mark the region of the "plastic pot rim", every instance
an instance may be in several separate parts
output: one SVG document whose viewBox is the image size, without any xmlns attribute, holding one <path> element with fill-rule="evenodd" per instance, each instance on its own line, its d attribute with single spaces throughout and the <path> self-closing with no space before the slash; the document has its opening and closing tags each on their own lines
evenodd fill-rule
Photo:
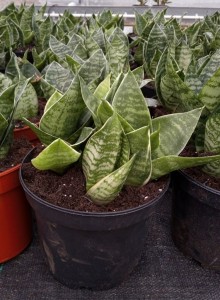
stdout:
<svg viewBox="0 0 220 300">
<path fill-rule="evenodd" d="M 220 195 L 220 190 L 215 189 L 205 185 L 205 184 L 202 183 L 197 180 L 195 180 L 192 176 L 188 175 L 185 171 L 184 173 L 184 170 L 179 170 L 176 172 L 178 172 L 184 176 L 191 182 L 192 182 L 197 186 L 213 193 L 217 195 Z M 175 174 L 174 175 L 175 177 Z"/>
</svg>

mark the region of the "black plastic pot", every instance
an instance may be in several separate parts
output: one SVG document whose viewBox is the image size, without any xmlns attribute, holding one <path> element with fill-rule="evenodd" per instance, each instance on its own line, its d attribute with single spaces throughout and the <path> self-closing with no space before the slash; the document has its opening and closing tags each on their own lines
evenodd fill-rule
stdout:
<svg viewBox="0 0 220 300">
<path fill-rule="evenodd" d="M 199 262 L 203 267 L 218 270 L 220 270 L 220 191 L 215 190 L 204 185 L 194 180 L 189 176 L 181 171 L 179 171 L 174 173 L 173 178 L 173 197 L 172 220 L 171 230 L 172 232 L 172 237 L 175 244 L 185 255 L 189 256 Z"/>
<path fill-rule="evenodd" d="M 39 236 L 42 244 L 45 256 L 54 277 L 63 284 L 73 288 L 84 287 L 94 289 L 108 289 L 118 285 L 127 278 L 139 261 L 145 241 L 145 233 L 147 220 L 154 211 L 156 205 L 162 201 L 169 186 L 169 179 L 166 187 L 159 197 L 149 203 L 136 208 L 120 212 L 100 213 L 79 212 L 55 206 L 41 199 L 32 193 L 27 187 L 22 177 L 22 166 L 20 172 L 20 180 L 26 194 L 27 198 L 35 213 L 36 217 Z M 23 162 L 30 161 L 32 153 L 29 153 Z"/>
</svg>

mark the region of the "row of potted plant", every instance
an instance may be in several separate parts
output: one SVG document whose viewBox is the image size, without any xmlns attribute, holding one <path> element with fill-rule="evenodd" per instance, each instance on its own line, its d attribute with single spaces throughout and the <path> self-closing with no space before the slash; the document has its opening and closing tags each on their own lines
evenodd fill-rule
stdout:
<svg viewBox="0 0 220 300">
<path fill-rule="evenodd" d="M 11 145 L 15 116 L 21 111 L 23 121 L 38 137 L 42 145 L 31 151 L 25 159 L 20 172 L 20 179 L 28 200 L 35 213 L 40 239 L 51 271 L 55 278 L 71 287 L 86 287 L 96 289 L 108 288 L 117 285 L 127 277 L 139 260 L 144 243 L 144 228 L 155 207 L 163 198 L 169 186 L 169 173 L 177 170 L 207 164 L 203 169 L 216 175 L 220 158 L 218 148 L 218 109 L 218 51 L 204 58 L 198 48 L 198 40 L 207 33 L 207 28 L 195 31 L 196 25 L 184 32 L 175 19 L 164 23 L 165 10 L 152 17 L 150 12 L 136 16 L 137 29 L 140 35 L 130 46 L 139 48 L 144 65 L 131 71 L 129 67 L 129 48 L 128 39 L 121 29 L 123 19 L 108 12 L 93 17 L 81 26 L 75 26 L 71 33 L 63 29 L 65 36 L 49 34 L 46 60 L 40 60 L 41 56 L 38 52 L 32 64 L 26 58 L 18 59 L 11 51 L 5 74 L 1 74 L 0 115 L 1 119 L 0 134 L 1 159 L 5 156 Z M 150 114 L 148 104 L 149 100 L 144 98 L 141 88 L 146 82 L 146 74 L 154 79 L 158 98 L 172 113 L 156 118 Z M 39 125 L 33 124 L 25 116 L 24 110 L 33 113 L 36 104 L 36 95 L 43 95 L 47 101 Z M 190 189 L 183 179 L 179 179 L 182 173 L 178 173 L 174 178 L 175 186 L 179 182 L 186 184 L 181 188 L 175 188 L 174 203 L 180 196 L 184 204 L 178 205 L 180 215 L 185 217 L 185 192 Z M 190 140 L 195 142 L 197 150 L 210 156 L 201 155 L 188 157 L 181 154 Z M 179 233 L 182 227 L 186 228 L 184 223 L 175 221 L 174 226 L 178 232 L 174 237 L 187 236 Z M 30 222 L 22 227 L 29 229 L 29 236 L 23 244 L 23 249 L 31 239 Z M 193 248 L 193 254 L 203 250 L 200 242 L 199 248 Z M 204 203 L 210 197 L 206 194 L 199 199 Z M 157 36 L 161 38 L 157 48 L 154 43 Z M 208 266 L 217 266 L 215 257 Z M 189 238 L 189 233 L 186 239 L 180 241 L 185 245 Z M 213 229 L 212 213 L 210 214 L 210 223 Z M 218 19 L 216 14 L 212 20 L 215 24 Z M 13 256 L 9 256 L 1 258 L 2 262 Z M 193 61 L 200 56 L 197 66 Z M 218 208 L 217 198 L 213 207 Z M 55 24 L 58 33 L 61 27 Z M 192 187 L 193 195 L 198 192 Z M 3 171 L 1 181 L 5 180 Z M 195 220 L 193 212 L 191 222 Z M 157 193 L 150 192 L 156 189 Z"/>
</svg>

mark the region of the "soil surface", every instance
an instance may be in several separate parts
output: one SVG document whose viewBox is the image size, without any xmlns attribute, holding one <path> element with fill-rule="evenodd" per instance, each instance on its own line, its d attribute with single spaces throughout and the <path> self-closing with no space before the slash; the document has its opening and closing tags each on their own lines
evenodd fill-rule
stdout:
<svg viewBox="0 0 220 300">
<path fill-rule="evenodd" d="M 129 186 L 124 187 L 122 191 L 114 201 L 105 206 L 99 206 L 93 203 L 86 194 L 85 185 L 85 179 L 80 165 L 75 163 L 73 167 L 69 168 L 65 174 L 61 176 L 51 171 L 40 171 L 34 168 L 31 163 L 27 163 L 22 166 L 24 180 L 30 190 L 42 199 L 55 205 L 77 211 L 98 212 L 108 212 L 119 211 L 139 206 L 140 205 L 149 202 L 156 197 L 161 194 L 167 183 L 169 177 L 163 177 L 157 181 L 153 181 L 142 187 L 137 188 Z"/>
<path fill-rule="evenodd" d="M 28 152 L 33 147 L 31 143 L 25 139 L 19 139 L 17 140 L 15 139 L 8 154 L 6 158 L 0 161 L 0 172 L 2 172 L 12 167 L 17 165 L 22 162 L 23 159 Z"/>
<path fill-rule="evenodd" d="M 44 112 L 44 107 L 45 109 L 46 102 L 45 98 L 38 98 L 38 103 L 39 103 L 38 107 L 38 111 L 37 115 L 31 118 L 28 118 L 29 121 L 36 124 L 37 123 L 39 122 Z M 22 120 L 17 120 L 15 123 L 15 128 L 22 128 L 26 126 Z"/>
</svg>

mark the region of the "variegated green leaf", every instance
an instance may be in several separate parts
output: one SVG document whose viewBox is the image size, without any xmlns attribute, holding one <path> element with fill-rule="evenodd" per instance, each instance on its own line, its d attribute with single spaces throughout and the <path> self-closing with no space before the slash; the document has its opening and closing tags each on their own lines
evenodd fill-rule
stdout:
<svg viewBox="0 0 220 300">
<path fill-rule="evenodd" d="M 65 93 L 69 87 L 73 79 L 73 75 L 72 74 L 69 70 L 64 68 L 59 64 L 56 62 L 52 62 L 54 63 L 51 63 L 46 72 L 45 79 L 48 83 L 56 89 L 63 93 Z"/>
<path fill-rule="evenodd" d="M 83 165 L 83 171 L 86 178 L 86 189 L 88 190 L 100 180 L 114 171 L 115 166 L 119 157 L 121 153 L 122 139 L 122 128 L 119 120 L 115 113 L 113 116 L 109 118 L 105 124 L 89 139 L 85 147 L 83 154 L 82 167 Z"/>
<path fill-rule="evenodd" d="M 113 115 L 114 111 L 110 103 L 105 100 L 102 100 L 99 105 L 97 111 L 96 116 L 97 114 L 97 117 L 102 125 Z"/>
<path fill-rule="evenodd" d="M 190 65 L 189 65 L 185 75 L 185 79 L 184 80 L 186 84 L 196 95 L 199 94 L 200 91 L 203 85 L 199 78 L 198 72 L 197 69 L 197 62 L 191 61 Z"/>
<path fill-rule="evenodd" d="M 220 92 L 220 67 L 214 74 L 206 83 L 203 87 L 199 95 L 199 98 L 202 103 L 206 106 L 208 110 L 212 112 L 215 108 L 219 106 Z"/>
<path fill-rule="evenodd" d="M 59 137 L 53 136 L 45 132 L 40 129 L 39 128 L 38 126 L 32 123 L 28 120 L 24 118 L 22 118 L 22 121 L 28 126 L 29 126 L 32 131 L 36 134 L 38 138 L 41 142 L 43 144 L 46 146 L 50 144 Z"/>
<path fill-rule="evenodd" d="M 167 45 L 167 38 L 164 32 L 161 27 L 157 24 L 155 24 L 152 28 L 149 35 L 148 39 L 144 46 L 144 57 L 146 64 L 147 71 L 150 73 L 150 68 L 149 68 L 151 60 L 152 60 L 155 54 L 155 51 L 160 50 L 161 52 L 162 53 Z"/>
<path fill-rule="evenodd" d="M 6 129 L 8 125 L 8 122 L 6 118 L 0 113 L 0 142 Z"/>
<path fill-rule="evenodd" d="M 45 80 L 46 79 L 41 78 L 40 85 L 41 88 L 45 98 L 48 99 L 51 97 L 56 90 L 56 88 L 54 87 Z"/>
<path fill-rule="evenodd" d="M 134 162 L 135 156 L 133 156 L 129 161 L 118 169 L 113 172 L 102 179 L 87 191 L 87 195 L 96 203 L 100 205 L 104 205 L 109 203 L 115 199 L 120 192 L 126 180 L 128 173 L 129 173 Z"/>
<path fill-rule="evenodd" d="M 57 139 L 48 146 L 35 158 L 31 160 L 31 161 L 35 168 L 39 169 L 40 170 L 51 170 L 57 173 L 62 174 L 70 165 L 78 160 L 81 154 L 75 150 L 69 145 L 64 141 L 60 139 Z"/>
<path fill-rule="evenodd" d="M 75 143 L 73 143 L 75 144 L 71 146 L 76 147 L 80 145 L 86 141 L 91 135 L 94 131 L 96 129 L 89 127 L 83 127 L 79 137 Z"/>
<path fill-rule="evenodd" d="M 185 72 L 186 71 L 191 61 L 192 57 L 192 51 L 189 45 L 183 40 L 178 46 L 176 49 L 176 53 L 175 58 L 181 70 L 182 68 Z"/>
<path fill-rule="evenodd" d="M 78 57 L 84 61 L 88 58 L 88 54 L 87 50 L 84 46 L 83 44 L 79 43 L 74 49 L 73 54 L 74 52 L 74 55 Z"/>
<path fill-rule="evenodd" d="M 71 37 L 67 44 L 67 45 L 70 49 L 74 50 L 76 46 L 80 43 L 83 43 L 83 38 L 79 35 L 75 33 L 71 36 Z"/>
<path fill-rule="evenodd" d="M 112 103 L 114 96 L 124 77 L 124 74 L 122 73 L 118 75 L 118 76 L 111 86 L 111 87 L 107 95 L 106 96 L 106 100 L 111 103 Z"/>
<path fill-rule="evenodd" d="M 170 173 L 171 172 L 181 169 L 193 167 L 206 164 L 215 161 L 219 161 L 220 159 L 220 155 L 215 156 L 197 157 L 181 157 L 173 155 L 169 155 L 171 156 L 166 156 L 158 158 L 154 160 L 152 160 L 152 170 L 151 179 L 155 179 L 160 178 L 160 177 Z"/>
<path fill-rule="evenodd" d="M 100 50 L 100 46 L 98 44 L 92 36 L 88 36 L 87 38 L 86 36 L 85 42 L 85 46 L 89 54 L 89 56 L 92 56 L 96 51 Z"/>
<path fill-rule="evenodd" d="M 166 107 L 167 107 L 174 111 L 180 109 L 177 107 L 181 107 L 181 111 L 187 111 L 192 109 L 197 108 L 202 106 L 202 104 L 194 93 L 182 80 L 173 68 L 172 63 L 167 63 L 166 73 L 164 77 L 162 77 L 161 81 L 160 88 L 164 103 L 165 103 Z"/>
<path fill-rule="evenodd" d="M 204 145 L 204 151 L 207 152 L 220 153 L 220 117 L 219 108 L 218 110 L 211 114 L 208 118 L 206 123 L 205 124 L 205 128 L 204 141 L 203 139 Z M 220 159 L 219 161 L 208 164 L 203 168 L 204 171 L 209 174 L 216 177 L 220 177 Z"/>
<path fill-rule="evenodd" d="M 136 155 L 135 160 L 130 171 L 128 176 L 126 180 L 126 184 L 131 185 L 138 186 L 146 184 L 149 180 L 151 175 L 151 154 L 150 133 L 149 126 L 146 126 L 127 134 L 127 136 L 130 146 L 131 151 L 131 155 L 137 154 Z"/>
<path fill-rule="evenodd" d="M 49 44 L 50 48 L 54 54 L 55 54 L 62 59 L 65 59 L 66 55 L 68 55 L 72 56 L 73 54 L 73 50 L 63 43 L 58 40 L 57 40 L 55 36 L 51 35 L 50 37 Z"/>
<path fill-rule="evenodd" d="M 106 96 L 110 89 L 110 81 L 111 75 L 109 74 L 98 86 L 95 91 L 94 94 L 95 97 L 101 100 L 101 99 L 105 99 Z"/>
<path fill-rule="evenodd" d="M 105 57 L 101 49 L 97 51 L 96 51 L 81 67 L 79 70 L 79 74 L 84 80 L 86 84 L 88 84 L 92 82 L 95 79 L 100 77 L 103 71 L 103 68 L 105 68 L 107 64 L 106 58 Z"/>
<path fill-rule="evenodd" d="M 2 73 L 0 73 L 0 94 L 5 90 L 8 88 L 9 88 L 10 85 L 12 85 L 12 80 L 8 77 Z"/>
<path fill-rule="evenodd" d="M 55 103 L 64 95 L 62 94 L 57 91 L 56 90 L 48 100 L 45 106 L 44 111 L 45 112 Z"/>
<path fill-rule="evenodd" d="M 23 58 L 21 63 L 22 63 L 21 67 L 20 68 L 22 75 L 27 78 L 33 77 L 36 76 L 34 77 L 39 77 L 40 79 L 41 74 L 36 67 L 32 64 L 26 59 Z"/>
<path fill-rule="evenodd" d="M 106 48 L 106 43 L 105 36 L 101 27 L 99 30 L 95 31 L 92 35 L 92 36 L 94 40 L 103 51 L 105 54 Z"/>
<path fill-rule="evenodd" d="M 132 72 L 135 77 L 136 80 L 140 87 L 144 79 L 144 70 L 143 66 L 141 66 L 139 67 L 134 69 Z"/>
<path fill-rule="evenodd" d="M 158 100 L 159 100 L 161 104 L 165 105 L 165 100 L 164 102 L 163 96 L 161 90 L 161 80 L 164 76 L 166 72 L 166 68 L 165 68 L 167 60 L 168 52 L 168 48 L 165 48 L 165 49 L 162 54 L 158 63 L 155 74 L 155 84 Z"/>
<path fill-rule="evenodd" d="M 112 105 L 119 115 L 120 115 L 135 129 L 150 125 L 151 123 L 151 119 L 150 114 L 143 95 L 135 78 L 130 70 L 125 76 L 116 92 L 113 100 Z"/>
<path fill-rule="evenodd" d="M 147 72 L 150 78 L 155 78 L 155 77 L 157 66 L 159 62 L 161 55 L 162 54 L 160 50 L 157 49 L 154 54 L 154 55 L 151 60 L 149 64 L 149 68 L 146 68 L 146 72 Z M 147 64 L 143 65 L 146 66 L 146 65 Z"/>
<path fill-rule="evenodd" d="M 28 84 L 20 96 L 20 98 L 15 111 L 14 115 L 14 119 L 21 120 L 22 117 L 24 117 L 28 118 L 36 116 L 38 111 L 38 98 L 35 90 L 32 84 Z M 20 81 L 15 89 L 15 97 L 17 97 L 17 92 L 18 94 L 21 88 L 25 83 L 23 80 L 21 81 Z"/>
<path fill-rule="evenodd" d="M 147 19 L 143 18 L 145 17 L 143 16 L 136 11 L 135 12 L 135 27 L 136 31 L 139 36 L 143 34 L 142 33 L 147 24 Z"/>
<path fill-rule="evenodd" d="M 97 117 L 97 110 L 101 102 L 101 99 L 98 98 L 94 95 L 92 93 L 89 89 L 85 82 L 82 78 L 80 78 L 80 82 L 82 97 L 87 107 L 92 114 L 93 117 L 95 122 L 96 122 L 96 125 L 98 125 L 98 121 L 96 115 Z"/>
<path fill-rule="evenodd" d="M 7 119 L 8 119 L 12 111 L 14 104 L 14 92 L 16 85 L 12 85 L 10 86 L 0 94 L 0 111 L 3 116 Z"/>
<path fill-rule="evenodd" d="M 56 136 L 65 140 L 77 129 L 77 125 L 80 117 L 85 107 L 85 105 L 81 95 L 79 79 L 76 75 L 69 88 L 65 94 L 56 102 L 48 109 L 42 117 L 39 126 L 41 130 L 53 136 Z M 59 122 L 56 121 L 59 120 Z"/>
<path fill-rule="evenodd" d="M 10 59 L 6 67 L 5 71 L 5 75 L 9 77 L 9 78 L 13 80 L 15 78 L 20 78 L 20 72 L 18 64 L 18 61 L 16 56 L 12 51 Z"/>
<path fill-rule="evenodd" d="M 71 70 L 73 74 L 76 74 L 80 68 L 81 64 L 75 60 L 70 56 L 68 55 L 66 55 L 66 61 L 70 70 Z M 83 62 L 82 63 L 83 65 Z"/>
<path fill-rule="evenodd" d="M 125 42 L 125 35 L 121 29 L 117 28 L 116 28 L 113 33 L 110 37 L 107 46 L 107 51 L 106 55 L 109 63 L 110 70 L 112 74 L 112 80 L 114 81 L 121 72 L 124 72 L 128 71 L 128 59 L 129 53 L 128 42 L 127 38 Z M 124 36 L 122 37 L 121 38 L 122 33 Z"/>
<path fill-rule="evenodd" d="M 33 26 L 32 28 L 34 14 L 35 10 L 34 5 L 29 6 L 31 7 L 26 7 L 23 12 L 22 15 L 20 22 L 20 27 L 24 35 L 24 39 L 25 43 L 26 44 L 30 43 L 34 35 L 33 30 Z"/>
<path fill-rule="evenodd" d="M 210 60 L 207 62 L 205 66 L 202 70 L 200 74 L 199 78 L 202 82 L 204 84 L 211 78 L 216 71 L 216 70 L 220 68 L 220 49 L 217 49 L 215 53 L 211 56 Z"/>
<path fill-rule="evenodd" d="M 158 148 L 154 150 L 152 154 L 152 158 L 155 159 L 163 156 L 170 155 L 176 155 L 180 154 L 185 147 L 189 140 L 195 129 L 202 112 L 202 107 L 197 109 L 183 113 L 171 114 L 159 117 L 152 120 L 153 131 L 160 127 L 160 144 Z"/>
</svg>

